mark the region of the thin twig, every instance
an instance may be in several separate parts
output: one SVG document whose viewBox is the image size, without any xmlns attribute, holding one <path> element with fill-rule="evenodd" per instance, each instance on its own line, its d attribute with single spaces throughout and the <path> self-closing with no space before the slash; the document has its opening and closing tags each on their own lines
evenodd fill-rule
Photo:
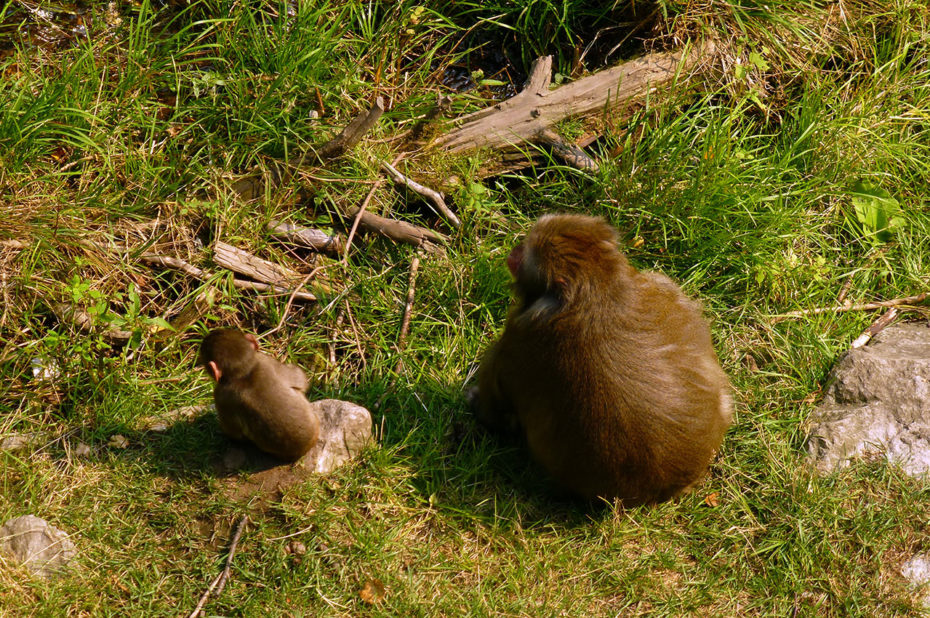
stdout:
<svg viewBox="0 0 930 618">
<path fill-rule="evenodd" d="M 312 249 L 319 252 L 329 252 L 337 255 L 342 252 L 342 239 L 337 235 L 330 235 L 320 230 L 298 226 L 285 221 L 273 220 L 268 223 L 267 228 L 274 238 L 293 244 Z"/>
<path fill-rule="evenodd" d="M 360 222 L 374 194 L 383 183 L 380 177 L 372 186 L 355 215 L 353 222 L 347 237 L 343 253 L 342 263 L 347 265 L 349 252 Z"/>
<path fill-rule="evenodd" d="M 897 308 L 892 307 L 884 314 L 863 331 L 861 335 L 854 340 L 850 346 L 851 349 L 855 349 L 860 348 L 867 344 L 873 337 L 883 330 L 896 318 L 899 313 Z"/>
<path fill-rule="evenodd" d="M 420 256 L 417 252 L 411 259 L 410 268 L 408 278 L 408 286 L 404 311 L 396 348 L 398 355 L 398 362 L 394 373 L 399 374 L 404 367 L 403 357 L 402 355 L 407 335 L 409 331 L 413 302 L 414 302 L 416 278 L 420 261 Z"/>
<path fill-rule="evenodd" d="M 329 359 L 331 368 L 334 368 L 336 363 L 336 358 L 335 345 L 338 338 L 340 328 L 344 320 L 344 309 L 340 308 L 337 313 L 334 327 L 332 333 L 331 339 L 328 345 L 329 353 Z"/>
<path fill-rule="evenodd" d="M 408 279 L 408 287 L 401 327 L 398 339 L 398 348 L 403 349 L 406 337 L 408 333 L 415 294 L 415 284 L 420 261 L 420 255 L 415 253 L 411 260 Z"/>
<path fill-rule="evenodd" d="M 209 587 L 202 596 L 189 618 L 197 618 L 202 615 L 204 606 L 212 595 L 214 598 L 219 596 L 223 590 L 230 574 L 231 565 L 235 555 L 238 543 L 248 520 L 248 516 L 243 516 L 238 523 L 231 541 L 227 557 L 223 571 L 212 581 Z"/>
<path fill-rule="evenodd" d="M 930 297 L 930 292 L 925 292 L 917 295 L 895 299 L 887 301 L 879 301 L 856 305 L 843 306 L 823 307 L 811 309 L 793 311 L 773 316 L 777 318 L 789 318 L 833 312 L 864 311 L 921 303 Z"/>
<path fill-rule="evenodd" d="M 180 271 L 194 278 L 201 280 L 209 279 L 210 275 L 205 271 L 181 259 L 168 256 L 149 254 L 144 254 L 139 257 L 142 262 L 152 265 L 159 265 Z M 238 289 L 245 289 L 263 292 L 271 292 L 278 295 L 291 294 L 293 290 L 277 285 L 242 280 L 233 278 L 233 285 Z M 293 298 L 308 301 L 315 301 L 316 297 L 311 293 L 299 291 L 299 287 Z"/>
<path fill-rule="evenodd" d="M 383 183 L 383 179 L 379 178 L 372 186 L 355 215 L 354 220 L 347 238 L 343 255 L 343 264 L 347 264 L 350 248 L 356 232 L 366 210 L 374 194 Z M 392 163 L 395 165 L 403 159 L 403 154 L 398 154 Z"/>
<path fill-rule="evenodd" d="M 414 181 L 402 173 L 393 166 L 385 161 L 381 161 L 381 168 L 390 176 L 395 183 L 406 186 L 410 190 L 424 197 L 434 205 L 441 215 L 445 217 L 450 224 L 455 228 L 461 227 L 461 222 L 451 209 L 447 206 L 442 197 L 438 192 Z"/>
<path fill-rule="evenodd" d="M 340 134 L 322 146 L 317 153 L 321 159 L 329 159 L 339 156 L 354 147 L 368 131 L 374 127 L 384 111 L 383 97 L 378 96 L 372 106 L 366 111 L 361 113 L 346 126 Z"/>
<path fill-rule="evenodd" d="M 357 348 L 362 364 L 363 370 L 367 369 L 367 362 L 364 353 L 363 347 L 360 340 L 358 329 L 351 310 L 351 307 L 347 299 L 344 299 L 346 314 L 349 320 L 350 325 L 353 331 Z"/>
<path fill-rule="evenodd" d="M 320 271 L 324 268 L 322 267 L 317 267 L 304 277 L 300 283 L 293 291 L 289 297 L 278 323 L 275 328 L 265 334 L 269 335 L 274 333 L 281 329 L 288 314 L 292 306 L 294 300 L 296 296 L 306 283 Z"/>
</svg>

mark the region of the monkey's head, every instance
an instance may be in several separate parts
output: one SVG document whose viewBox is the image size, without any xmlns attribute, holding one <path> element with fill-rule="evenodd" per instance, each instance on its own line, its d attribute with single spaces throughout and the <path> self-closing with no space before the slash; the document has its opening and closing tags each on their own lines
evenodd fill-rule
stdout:
<svg viewBox="0 0 930 618">
<path fill-rule="evenodd" d="M 259 344 L 254 336 L 235 329 L 228 328 L 212 330 L 204 339 L 201 344 L 198 362 L 215 381 L 219 382 L 222 378 L 233 379 L 247 375 L 255 365 L 256 359 L 255 355 Z"/>
<path fill-rule="evenodd" d="M 513 249 L 507 259 L 508 266 L 515 280 L 516 293 L 522 298 L 524 307 L 537 313 L 552 310 L 570 304 L 576 298 L 590 298 L 592 290 L 615 279 L 617 273 L 629 266 L 617 247 L 616 231 L 603 218 L 578 215 L 544 215 L 532 228 L 521 243 Z"/>
</svg>

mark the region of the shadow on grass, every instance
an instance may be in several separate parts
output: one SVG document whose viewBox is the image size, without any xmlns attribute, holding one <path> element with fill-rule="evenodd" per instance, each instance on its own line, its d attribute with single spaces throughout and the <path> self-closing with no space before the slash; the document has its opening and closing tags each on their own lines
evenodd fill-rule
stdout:
<svg viewBox="0 0 930 618">
<path fill-rule="evenodd" d="M 388 452 L 402 451 L 406 462 L 415 469 L 412 484 L 425 500 L 440 510 L 447 510 L 469 519 L 476 519 L 493 526 L 557 525 L 567 527 L 590 524 L 591 519 L 606 515 L 611 509 L 603 500 L 591 501 L 578 499 L 559 488 L 531 458 L 525 446 L 515 439 L 490 433 L 476 421 L 467 405 L 460 385 L 447 386 L 435 381 L 421 380 L 416 390 L 393 386 L 386 395 L 382 393 L 380 410 L 392 410 L 383 417 L 393 425 L 386 426 L 380 447 Z M 381 420 L 375 415 L 376 427 Z"/>
</svg>

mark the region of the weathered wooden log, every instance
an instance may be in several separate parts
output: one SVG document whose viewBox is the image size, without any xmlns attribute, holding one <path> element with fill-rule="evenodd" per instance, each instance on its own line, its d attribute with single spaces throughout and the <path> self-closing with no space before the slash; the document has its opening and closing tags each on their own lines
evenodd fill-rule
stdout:
<svg viewBox="0 0 930 618">
<path fill-rule="evenodd" d="M 236 247 L 217 240 L 214 246 L 214 254 L 213 259 L 216 264 L 229 270 L 268 284 L 278 284 L 300 279 L 300 275 L 297 272 L 254 255 Z"/>
<path fill-rule="evenodd" d="M 541 135 L 562 120 L 587 116 L 618 108 L 630 100 L 644 95 L 675 79 L 677 75 L 690 71 L 713 53 L 713 45 L 707 44 L 701 47 L 673 52 L 653 53 L 550 90 L 551 56 L 541 57 L 535 61 L 524 90 L 510 99 L 461 118 L 456 129 L 434 140 L 431 147 L 453 152 L 462 152 L 475 149 L 517 147 L 526 142 L 539 143 Z"/>
<path fill-rule="evenodd" d="M 205 280 L 210 278 L 211 274 L 185 261 L 175 257 L 151 254 L 142 254 L 139 259 L 146 264 L 167 267 L 184 273 L 198 280 Z M 313 301 L 317 300 L 313 294 L 301 291 L 294 292 L 286 287 L 260 282 L 233 279 L 233 285 L 238 289 L 245 289 L 263 292 L 269 292 L 280 295 L 289 295 L 293 293 L 296 300 Z"/>
</svg>

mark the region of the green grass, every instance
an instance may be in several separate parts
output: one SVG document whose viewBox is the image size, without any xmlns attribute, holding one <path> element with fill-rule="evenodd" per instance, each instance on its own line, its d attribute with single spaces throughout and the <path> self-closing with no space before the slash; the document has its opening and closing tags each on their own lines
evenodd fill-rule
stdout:
<svg viewBox="0 0 930 618">
<path fill-rule="evenodd" d="M 74 38 L 62 13 L 63 34 L 16 2 L 0 3 L 0 341 L 0 435 L 38 432 L 42 438 L 29 449 L 0 452 L 0 521 L 31 512 L 72 534 L 81 554 L 74 574 L 46 584 L 0 561 L 0 615 L 186 615 L 221 568 L 231 530 L 243 514 L 250 515 L 225 592 L 206 607 L 211 615 L 883 616 L 920 614 L 919 604 L 898 573 L 902 560 L 929 547 L 930 485 L 883 464 L 862 463 L 827 478 L 814 477 L 805 459 L 805 437 L 813 400 L 831 365 L 875 315 L 856 311 L 784 320 L 787 311 L 835 305 L 842 289 L 853 303 L 926 292 L 930 270 L 930 44 L 926 5 L 915 0 L 844 3 L 845 18 L 821 3 L 703 2 L 614 3 L 570 2 L 338 2 L 250 3 L 214 1 L 127 4 L 111 15 L 100 2 L 83 15 L 89 37 Z M 504 256 L 537 216 L 554 210 L 602 214 L 614 224 L 637 267 L 662 270 L 703 301 L 737 399 L 736 419 L 706 484 L 678 502 L 625 511 L 613 505 L 593 510 L 557 500 L 523 451 L 480 433 L 467 411 L 461 385 L 503 323 L 510 291 Z M 386 184 L 376 190 L 369 209 L 450 234 L 447 257 L 423 257 L 406 348 L 396 351 L 412 250 L 369 235 L 355 246 L 346 265 L 324 257 L 327 291 L 313 306 L 236 290 L 220 275 L 209 303 L 196 302 L 205 284 L 142 265 L 137 255 L 150 247 L 210 269 L 209 244 L 218 238 L 309 274 L 315 256 L 271 241 L 264 228 L 272 217 L 338 230 L 341 208 L 360 204 L 378 176 L 378 161 L 393 159 L 441 93 L 452 97 L 451 117 L 485 107 L 494 92 L 481 86 L 459 92 L 440 85 L 443 72 L 509 62 L 517 83 L 535 56 L 550 52 L 565 75 L 599 31 L 585 64 L 591 70 L 640 50 L 699 37 L 717 40 L 720 61 L 698 81 L 655 95 L 631 117 L 616 118 L 592 149 L 603 169 L 594 177 L 553 164 L 483 182 L 478 171 L 490 153 L 455 159 L 417 149 L 400 166 L 430 187 L 455 174 L 460 184 L 444 186 L 464 225 L 454 233 L 413 198 Z M 210 400 L 210 385 L 193 364 L 198 340 L 207 329 L 225 324 L 267 334 L 262 346 L 307 368 L 314 377 L 313 396 L 348 398 L 372 409 L 380 441 L 351 465 L 262 502 L 234 500 L 216 464 L 228 446 L 210 414 L 176 421 L 164 432 L 146 431 L 146 418 Z M 378 95 L 388 104 L 383 118 L 356 150 L 320 165 L 311 154 Z M 859 220 L 852 198 L 864 180 L 898 202 L 901 222 L 886 236 Z M 270 174 L 283 162 L 303 169 L 246 204 L 229 187 L 243 175 Z M 59 319 L 54 305 L 75 303 L 91 314 L 96 329 L 86 333 Z M 113 348 L 100 334 L 110 325 L 135 333 L 129 345 Z M 385 598 L 367 605 L 358 593 L 369 579 L 384 583 Z M 161 328 L 188 308 L 195 321 L 174 335 Z M 61 370 L 51 381 L 32 377 L 33 358 Z M 114 433 L 130 439 L 125 450 L 108 445 Z M 303 556 L 287 553 L 292 539 L 306 545 Z M 92 447 L 87 457 L 73 453 L 79 441 Z"/>
</svg>

